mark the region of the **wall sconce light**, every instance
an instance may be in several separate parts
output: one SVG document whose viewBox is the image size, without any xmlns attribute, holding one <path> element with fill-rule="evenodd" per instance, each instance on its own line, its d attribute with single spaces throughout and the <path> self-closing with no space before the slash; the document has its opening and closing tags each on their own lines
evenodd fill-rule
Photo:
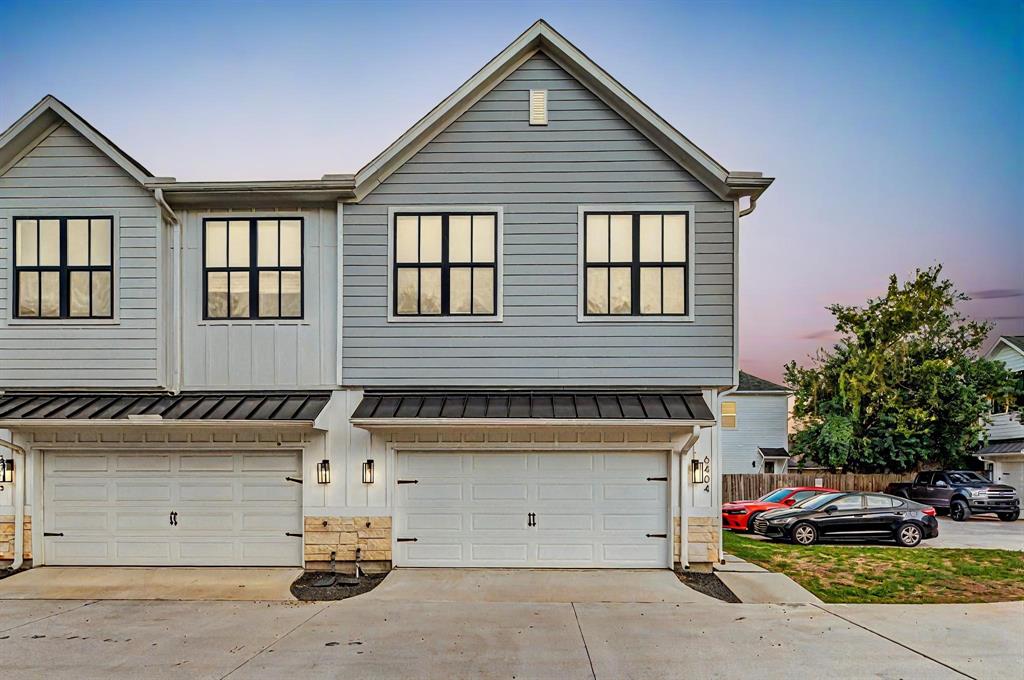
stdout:
<svg viewBox="0 0 1024 680">
<path fill-rule="evenodd" d="M 329 484 L 331 480 L 330 463 L 328 459 L 325 459 L 317 464 L 317 480 L 319 484 Z"/>
<path fill-rule="evenodd" d="M 704 479 L 704 466 L 703 462 L 697 459 L 693 459 L 691 462 L 691 479 L 692 483 L 697 484 L 703 483 Z"/>
<path fill-rule="evenodd" d="M 4 483 L 9 484 L 14 482 L 14 463 L 13 459 L 9 460 L 0 457 L 0 483 Z"/>
<path fill-rule="evenodd" d="M 374 484 L 374 461 L 371 459 L 367 459 L 362 466 L 362 482 L 365 484 Z"/>
</svg>

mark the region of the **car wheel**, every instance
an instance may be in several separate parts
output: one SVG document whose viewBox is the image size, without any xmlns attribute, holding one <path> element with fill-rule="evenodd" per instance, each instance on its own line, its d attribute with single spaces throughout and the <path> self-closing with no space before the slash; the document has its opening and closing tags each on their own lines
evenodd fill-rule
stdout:
<svg viewBox="0 0 1024 680">
<path fill-rule="evenodd" d="M 971 511 L 966 501 L 957 499 L 959 500 L 953 500 L 950 506 L 950 516 L 953 520 L 958 522 L 967 521 L 971 515 Z"/>
<path fill-rule="evenodd" d="M 802 545 L 809 546 L 816 542 L 818 533 L 814 526 L 806 522 L 800 522 L 792 530 L 791 534 L 793 542 Z"/>
<path fill-rule="evenodd" d="M 1001 521 L 1010 522 L 1016 521 L 1020 516 L 1020 510 L 1018 509 L 1011 512 L 1003 513 L 998 513 L 998 516 Z"/>
<path fill-rule="evenodd" d="M 900 546 L 911 548 L 916 546 L 923 540 L 923 532 L 915 523 L 904 523 L 898 527 L 895 535 L 896 541 Z"/>
<path fill-rule="evenodd" d="M 750 533 L 754 533 L 754 522 L 758 516 L 763 513 L 757 512 L 750 514 L 747 520 L 746 532 Z"/>
</svg>

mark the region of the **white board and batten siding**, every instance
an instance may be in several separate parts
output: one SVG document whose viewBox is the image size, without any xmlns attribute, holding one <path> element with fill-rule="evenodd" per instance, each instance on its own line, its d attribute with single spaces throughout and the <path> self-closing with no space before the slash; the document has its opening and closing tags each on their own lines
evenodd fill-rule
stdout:
<svg viewBox="0 0 1024 680">
<path fill-rule="evenodd" d="M 758 451 L 758 447 L 779 448 L 788 448 L 788 394 L 766 394 L 734 393 L 724 396 L 720 401 L 735 401 L 737 415 L 735 428 L 718 427 L 721 455 L 724 474 L 746 474 L 762 472 L 763 460 Z"/>
<path fill-rule="evenodd" d="M 513 72 L 361 201 L 344 207 L 344 287 L 343 378 L 345 385 L 473 385 L 506 386 L 622 385 L 681 386 L 729 385 L 733 382 L 734 255 L 733 204 L 716 196 L 545 55 L 537 54 Z M 687 205 L 695 207 L 695 252 L 690 255 L 695 271 L 694 322 L 618 323 L 577 320 L 578 269 L 577 258 L 578 207 L 592 205 Z M 504 206 L 503 322 L 388 323 L 388 208 L 424 206 Z M 548 91 L 548 125 L 529 125 L 529 90 Z"/>
<path fill-rule="evenodd" d="M 67 124 L 61 124 L 0 176 L 0 387 L 95 387 L 100 385 L 110 388 L 153 387 L 162 383 L 164 358 L 159 347 L 161 305 L 158 287 L 161 218 L 154 197 L 112 160 Z M 114 305 L 116 318 L 110 322 L 45 322 L 13 319 L 13 218 L 21 216 L 69 217 L 113 214 L 116 244 Z"/>
<path fill-rule="evenodd" d="M 193 210 L 178 210 L 184 231 L 182 363 L 184 389 L 262 389 L 329 388 L 337 386 L 337 211 L 329 208 L 291 210 L 275 209 L 206 212 Z M 203 220 L 210 218 L 261 218 L 301 217 L 304 221 L 303 276 L 304 295 L 303 318 L 292 320 L 203 320 Z"/>
</svg>

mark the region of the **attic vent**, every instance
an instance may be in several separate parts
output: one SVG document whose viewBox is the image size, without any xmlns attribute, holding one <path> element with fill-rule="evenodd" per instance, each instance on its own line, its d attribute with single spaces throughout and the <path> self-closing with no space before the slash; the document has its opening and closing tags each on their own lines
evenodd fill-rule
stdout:
<svg viewBox="0 0 1024 680">
<path fill-rule="evenodd" d="M 530 90 L 529 94 L 530 98 L 530 110 L 529 125 L 547 125 L 548 121 L 547 110 L 547 90 Z"/>
</svg>

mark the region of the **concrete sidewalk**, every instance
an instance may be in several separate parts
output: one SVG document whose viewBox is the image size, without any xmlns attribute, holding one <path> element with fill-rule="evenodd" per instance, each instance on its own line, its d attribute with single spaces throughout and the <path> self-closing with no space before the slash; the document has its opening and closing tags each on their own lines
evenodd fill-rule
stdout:
<svg viewBox="0 0 1024 680">
<path fill-rule="evenodd" d="M 91 567 L 38 567 L 0 580 L 0 600 L 162 600 L 293 601 L 289 586 L 303 572 L 299 568 L 281 568 Z"/>
<path fill-rule="evenodd" d="M 770 572 L 762 567 L 752 564 L 732 555 L 726 554 L 724 565 L 714 565 L 714 572 L 725 585 L 744 603 L 767 604 L 799 603 L 810 604 L 822 604 L 821 600 L 784 574 Z"/>
</svg>

